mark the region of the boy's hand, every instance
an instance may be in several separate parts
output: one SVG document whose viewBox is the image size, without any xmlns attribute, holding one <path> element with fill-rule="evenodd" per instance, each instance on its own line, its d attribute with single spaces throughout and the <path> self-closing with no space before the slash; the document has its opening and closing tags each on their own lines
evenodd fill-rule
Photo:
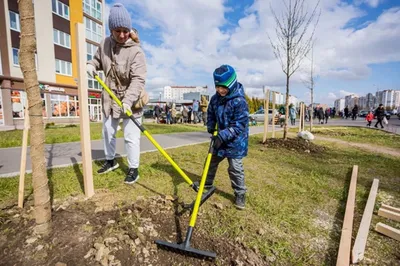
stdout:
<svg viewBox="0 0 400 266">
<path fill-rule="evenodd" d="M 207 129 L 208 133 L 213 134 L 215 131 L 215 129 L 211 128 L 209 128 Z"/>
<path fill-rule="evenodd" d="M 218 136 L 214 136 L 212 137 L 213 141 L 213 148 L 217 150 L 220 148 L 223 143 L 222 139 L 217 135 Z"/>
</svg>

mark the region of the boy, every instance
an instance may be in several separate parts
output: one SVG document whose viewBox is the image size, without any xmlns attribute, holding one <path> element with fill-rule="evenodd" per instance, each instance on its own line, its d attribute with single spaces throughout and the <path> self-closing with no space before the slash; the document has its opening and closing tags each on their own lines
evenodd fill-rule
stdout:
<svg viewBox="0 0 400 266">
<path fill-rule="evenodd" d="M 246 189 L 244 177 L 244 170 L 242 160 L 247 154 L 248 148 L 248 131 L 249 117 L 248 106 L 244 96 L 244 90 L 242 84 L 237 82 L 235 70 L 230 65 L 222 65 L 214 71 L 213 75 L 216 88 L 216 94 L 211 98 L 207 112 L 207 130 L 212 135 L 217 125 L 218 135 L 214 137 L 213 155 L 211 161 L 206 183 L 206 188 L 210 188 L 213 184 L 215 176 L 219 163 L 227 157 L 229 163 L 228 172 L 235 195 L 235 206 L 239 209 L 245 209 L 245 197 Z"/>
</svg>

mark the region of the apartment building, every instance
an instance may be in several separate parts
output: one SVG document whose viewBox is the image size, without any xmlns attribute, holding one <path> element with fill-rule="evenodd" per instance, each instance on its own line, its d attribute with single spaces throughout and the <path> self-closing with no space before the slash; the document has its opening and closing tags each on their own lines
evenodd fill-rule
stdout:
<svg viewBox="0 0 400 266">
<path fill-rule="evenodd" d="M 340 112 L 344 110 L 345 106 L 345 99 L 341 98 L 342 99 L 337 99 L 334 101 L 334 105 L 336 112 L 336 113 L 338 116 Z"/>
<path fill-rule="evenodd" d="M 166 100 L 183 100 L 184 98 L 184 93 L 197 92 L 206 94 L 209 87 L 205 86 L 165 86 L 163 89 L 163 99 Z"/>
<path fill-rule="evenodd" d="M 376 94 L 377 103 L 379 104 L 383 104 L 385 108 L 395 108 L 399 107 L 400 102 L 398 100 L 398 95 L 400 92 L 400 91 L 396 90 L 384 90 L 382 91 L 377 91 Z"/>
<path fill-rule="evenodd" d="M 86 30 L 86 42 L 87 52 L 85 60 L 90 60 L 94 55 L 100 42 L 105 37 L 105 29 L 103 25 L 104 0 L 41 0 L 34 2 L 34 8 L 37 46 L 36 59 L 36 66 L 43 104 L 43 114 L 45 122 L 70 123 L 79 122 L 79 107 L 77 83 L 78 71 L 77 66 L 76 23 L 84 23 Z M 20 43 L 20 21 L 17 0 L 2 0 L 0 4 L 0 81 L 1 85 L 0 96 L 0 126 L 17 126 L 23 124 L 24 116 L 24 110 L 26 106 L 26 94 L 18 55 Z M 101 87 L 94 79 L 88 79 L 89 114 L 92 121 L 101 121 Z"/>
</svg>

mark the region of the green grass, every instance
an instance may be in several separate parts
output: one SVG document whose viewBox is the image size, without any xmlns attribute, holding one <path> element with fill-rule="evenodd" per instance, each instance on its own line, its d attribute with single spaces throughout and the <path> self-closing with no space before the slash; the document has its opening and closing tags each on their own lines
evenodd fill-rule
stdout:
<svg viewBox="0 0 400 266">
<path fill-rule="evenodd" d="M 275 265 L 335 265 L 350 178 L 353 165 L 359 165 L 355 214 L 354 238 L 363 212 L 373 178 L 380 179 L 377 206 L 383 203 L 400 207 L 400 159 L 366 152 L 332 143 L 316 142 L 329 148 L 326 152 L 318 155 L 298 153 L 293 151 L 268 149 L 260 146 L 262 135 L 251 136 L 249 143 L 249 154 L 244 160 L 246 183 L 248 188 L 247 207 L 245 211 L 236 211 L 232 206 L 233 194 L 227 172 L 227 162 L 223 161 L 218 170 L 215 184 L 218 190 L 214 196 L 202 207 L 197 229 L 207 233 L 210 238 L 226 238 L 232 240 L 239 239 L 248 247 L 256 248 Z M 193 200 L 195 195 L 184 181 L 158 152 L 142 154 L 140 170 L 141 178 L 133 187 L 122 183 L 127 166 L 126 159 L 119 159 L 121 168 L 111 173 L 101 176 L 94 174 L 94 183 L 98 193 L 112 194 L 124 201 L 133 202 L 137 196 L 176 195 L 187 202 Z M 62 199 L 71 195 L 82 195 L 82 166 L 71 167 L 49 170 L 50 187 L 54 198 Z M 397 261 L 396 253 L 400 248 L 400 244 L 371 230 L 369 234 L 365 258 L 370 259 L 374 265 L 391 265 Z M 203 144 L 168 150 L 171 156 L 193 180 L 199 180 L 208 146 Z M 0 205 L 16 204 L 18 190 L 18 179 L 14 178 L 0 179 Z M 380 221 L 397 226 L 386 219 L 374 215 L 371 228 Z M 31 193 L 31 178 L 28 174 L 26 182 L 26 196 Z M 212 202 L 223 203 L 223 210 L 216 210 Z M 94 173 L 99 169 L 99 164 L 93 163 Z M 258 229 L 263 229 L 265 234 L 257 234 Z M 365 261 L 359 265 L 367 265 Z"/>
<path fill-rule="evenodd" d="M 347 141 L 359 143 L 367 143 L 372 145 L 389 147 L 392 148 L 400 148 L 400 135 L 396 135 L 385 131 L 366 128 L 354 127 L 326 127 L 321 126 L 317 127 L 314 127 L 312 133 L 318 136 L 319 135 L 328 137 L 335 138 Z"/>
<path fill-rule="evenodd" d="M 58 125 L 51 127 L 45 129 L 45 143 L 50 144 L 80 141 L 80 125 Z M 202 131 L 206 129 L 200 126 L 176 124 L 172 125 L 161 124 L 145 123 L 144 126 L 150 134 L 163 134 L 183 132 Z M 6 131 L 0 132 L 0 148 L 17 147 L 22 145 L 22 138 L 23 130 L 15 130 L 11 131 Z M 90 123 L 90 128 L 91 140 L 97 140 L 102 139 L 102 123 Z M 123 132 L 121 130 L 117 132 L 117 137 L 123 137 Z"/>
</svg>

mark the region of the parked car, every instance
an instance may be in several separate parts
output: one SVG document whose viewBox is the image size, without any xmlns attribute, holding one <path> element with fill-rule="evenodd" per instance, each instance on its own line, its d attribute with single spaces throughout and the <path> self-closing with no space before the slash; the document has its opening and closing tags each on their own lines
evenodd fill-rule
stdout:
<svg viewBox="0 0 400 266">
<path fill-rule="evenodd" d="M 368 113 L 368 111 L 367 110 L 363 110 L 359 112 L 359 117 L 366 117 Z"/>
<path fill-rule="evenodd" d="M 249 117 L 250 121 L 260 122 L 264 122 L 265 114 L 265 110 L 263 109 L 261 110 L 259 110 L 254 113 L 250 114 Z M 268 118 L 269 119 L 269 123 L 271 123 L 272 113 L 272 109 L 269 109 Z M 274 115 L 277 116 L 275 115 L 279 112 L 275 109 Z"/>
</svg>

